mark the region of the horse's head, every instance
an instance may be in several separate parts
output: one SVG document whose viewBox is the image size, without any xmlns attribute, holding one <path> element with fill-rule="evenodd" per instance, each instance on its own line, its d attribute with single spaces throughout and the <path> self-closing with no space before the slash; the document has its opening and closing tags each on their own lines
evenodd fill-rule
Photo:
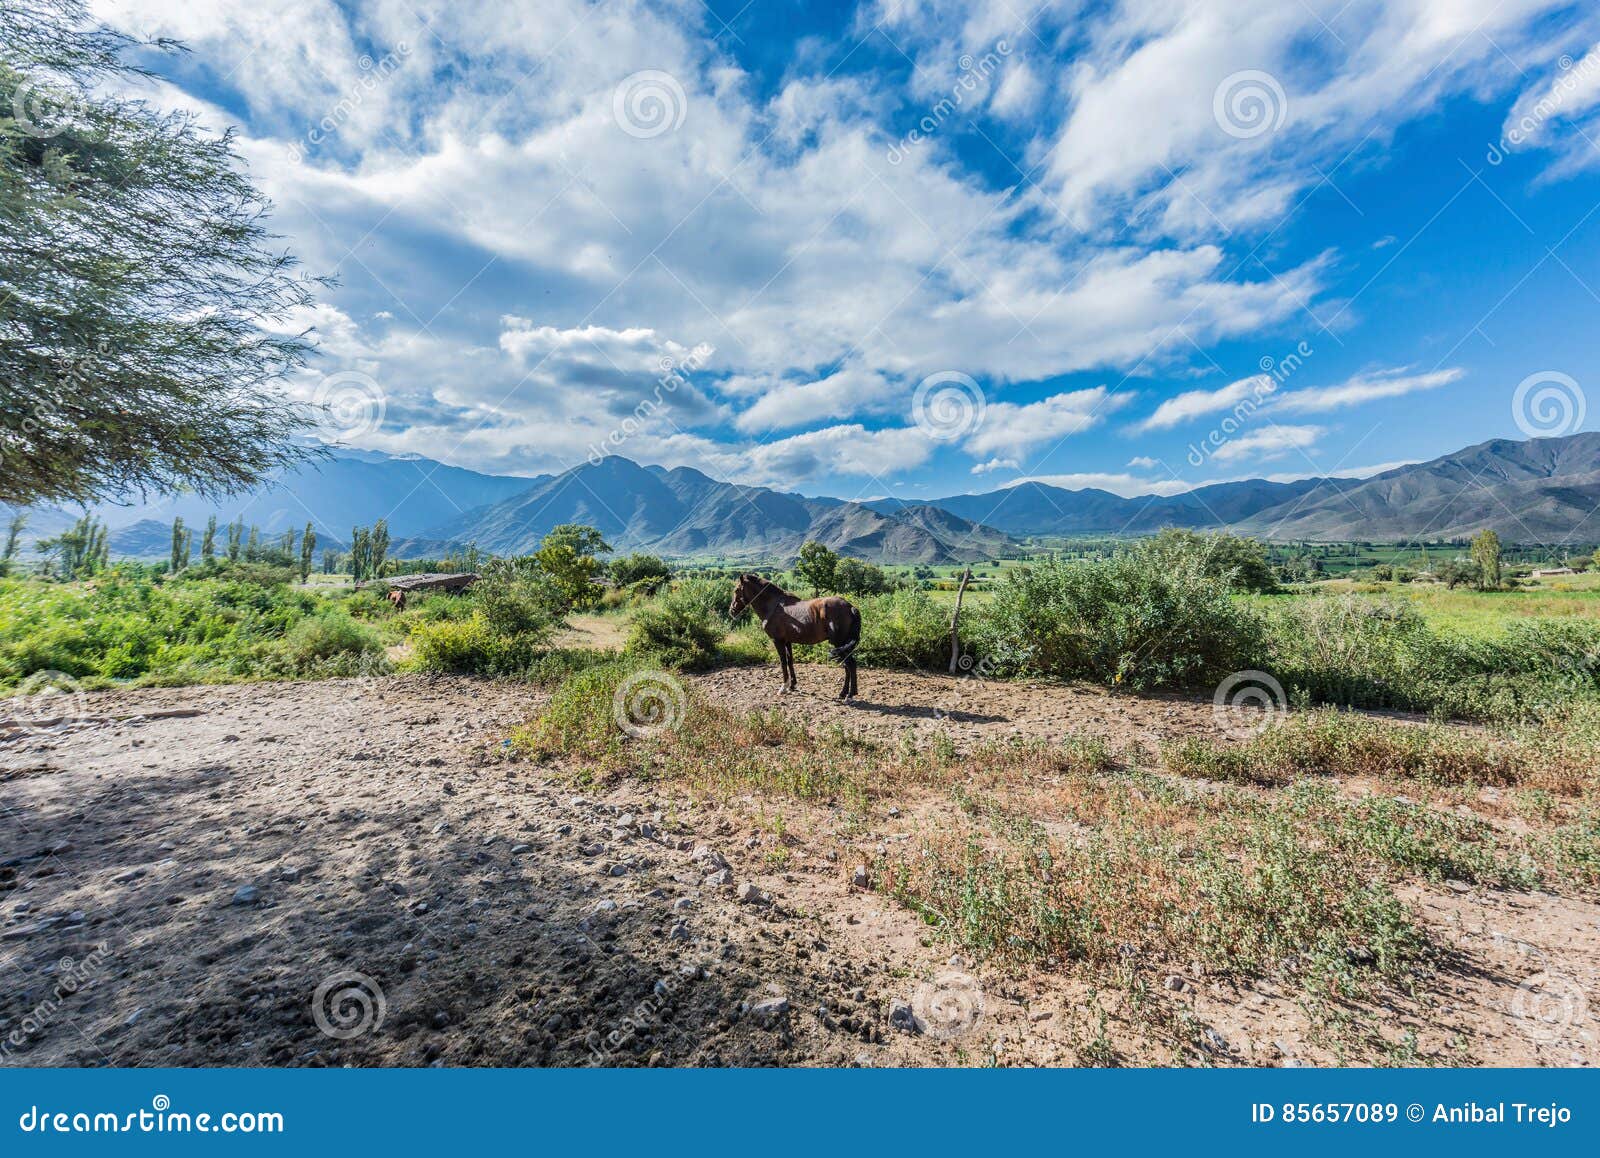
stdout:
<svg viewBox="0 0 1600 1158">
<path fill-rule="evenodd" d="M 763 583 L 760 577 L 752 573 L 743 573 L 736 582 L 729 608 L 729 619 L 738 619 L 760 593 Z"/>
</svg>

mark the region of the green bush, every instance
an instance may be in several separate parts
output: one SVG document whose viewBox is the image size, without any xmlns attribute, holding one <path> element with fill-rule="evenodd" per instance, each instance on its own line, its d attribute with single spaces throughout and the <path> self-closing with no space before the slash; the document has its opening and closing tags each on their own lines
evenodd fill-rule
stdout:
<svg viewBox="0 0 1600 1158">
<path fill-rule="evenodd" d="M 944 670 L 948 668 L 950 609 L 936 603 L 921 589 L 909 588 L 880 595 L 862 597 L 855 602 L 862 615 L 862 637 L 854 655 L 862 665 L 869 666 Z M 827 655 L 826 649 L 820 649 L 822 659 Z"/>
<path fill-rule="evenodd" d="M 562 622 L 567 604 L 565 592 L 558 584 L 532 567 L 519 565 L 523 560 L 497 561 L 486 567 L 481 579 L 470 588 L 468 597 L 491 631 L 504 636 L 547 638 Z"/>
<path fill-rule="evenodd" d="M 563 621 L 564 596 L 554 583 L 521 560 L 491 562 L 467 596 L 449 600 L 438 597 L 427 600 L 410 621 L 414 663 L 420 670 L 527 678 L 539 659 L 550 637 Z"/>
<path fill-rule="evenodd" d="M 382 652 L 383 644 L 374 631 L 339 611 L 326 610 L 300 620 L 287 632 L 280 646 L 281 655 L 297 670 L 309 671 L 328 661 L 347 656 L 371 655 Z"/>
<path fill-rule="evenodd" d="M 970 633 L 981 661 L 995 674 L 1040 674 L 1141 688 L 1192 687 L 1211 684 L 1227 673 L 1255 666 L 1263 644 L 1260 620 L 1250 608 L 1238 602 L 1191 557 L 1179 556 L 1157 568 L 1141 552 L 1129 550 L 1103 560 L 1079 562 L 1048 560 L 1011 570 L 983 615 L 976 616 Z"/>
<path fill-rule="evenodd" d="M 1202 534 L 1181 528 L 1166 528 L 1153 538 L 1144 541 L 1136 548 L 1150 565 L 1160 568 L 1170 567 L 1181 561 L 1195 566 L 1205 575 L 1235 590 L 1269 594 L 1278 588 L 1277 580 L 1261 543 L 1224 532 Z"/>
<path fill-rule="evenodd" d="M 682 579 L 673 584 L 666 597 L 672 599 L 676 605 L 693 609 L 700 616 L 716 624 L 725 631 L 733 627 L 735 623 L 727 616 L 731 601 L 733 585 L 731 581 L 696 577 Z"/>
<path fill-rule="evenodd" d="M 324 665 L 334 656 L 369 653 L 371 642 L 364 635 L 352 653 L 329 643 L 337 631 L 332 619 L 285 647 L 290 632 L 306 617 L 326 614 L 349 622 L 334 602 L 271 581 L 270 568 L 215 568 L 212 577 L 156 580 L 120 567 L 88 584 L 61 584 L 29 580 L 0 580 L 0 689 L 9 688 L 38 670 L 57 670 L 81 679 L 99 678 L 169 683 L 297 674 L 296 651 L 324 652 L 307 662 Z"/>
<path fill-rule="evenodd" d="M 713 584 L 698 581 L 681 585 L 639 610 L 634 617 L 626 650 L 665 666 L 695 670 L 711 666 L 718 659 L 720 643 L 727 632 L 726 613 L 707 609 L 707 589 Z"/>
<path fill-rule="evenodd" d="M 1345 595 L 1308 597 L 1276 602 L 1266 610 L 1266 647 L 1260 667 L 1273 672 L 1291 695 L 1304 701 L 1356 707 L 1404 709 L 1465 719 L 1511 720 L 1535 717 L 1552 703 L 1600 695 L 1600 627 L 1578 620 L 1515 620 L 1493 636 L 1469 637 L 1437 631 L 1409 602 Z"/>
<path fill-rule="evenodd" d="M 417 623 L 413 628 L 411 636 L 415 666 L 422 671 L 519 677 L 528 677 L 540 659 L 549 631 L 530 631 L 508 634 L 496 630 L 487 616 L 480 609 L 464 619 Z"/>
</svg>

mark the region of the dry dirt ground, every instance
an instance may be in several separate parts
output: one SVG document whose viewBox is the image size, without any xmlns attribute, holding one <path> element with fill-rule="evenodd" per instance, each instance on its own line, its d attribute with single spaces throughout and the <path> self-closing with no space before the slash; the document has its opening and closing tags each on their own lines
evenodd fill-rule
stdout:
<svg viewBox="0 0 1600 1158">
<path fill-rule="evenodd" d="M 80 719 L 0 741 L 0 1061 L 24 1065 L 883 1065 L 1140 1063 L 1145 1064 L 1335 1064 L 1294 997 L 1269 982 L 1225 983 L 1179 963 L 1152 963 L 1149 993 L 1184 1035 L 1153 1040 L 1127 1007 L 1134 997 L 1052 972 L 1002 972 L 959 958 L 908 910 L 851 884 L 852 866 L 874 848 L 917 838 L 916 801 L 867 818 L 767 799 L 698 800 L 668 785 L 578 789 L 561 771 L 506 757 L 504 738 L 540 708 L 542 693 L 517 685 L 463 679 L 407 677 L 93 693 Z M 1447 1064 L 1597 1064 L 1596 1011 L 1553 1036 L 1515 1014 L 1523 981 L 1546 970 L 1600 992 L 1600 909 L 1568 898 L 1446 885 L 1407 897 L 1451 956 L 1427 1006 L 1395 993 L 1388 1017 L 1417 1031 L 1426 1060 Z M 886 737 L 944 727 L 963 744 L 986 736 L 1090 734 L 1126 749 L 1212 728 L 1209 704 L 1069 688 L 863 672 L 863 700 L 848 708 L 831 702 L 838 671 L 801 665 L 799 695 L 777 697 L 775 668 L 724 670 L 696 679 L 705 694 L 732 706 L 781 707 Z M 734 888 L 707 884 L 726 861 Z"/>
</svg>

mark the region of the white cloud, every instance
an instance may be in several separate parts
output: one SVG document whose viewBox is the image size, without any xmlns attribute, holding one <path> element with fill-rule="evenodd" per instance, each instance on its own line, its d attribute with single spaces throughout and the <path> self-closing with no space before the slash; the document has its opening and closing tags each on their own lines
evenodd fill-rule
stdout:
<svg viewBox="0 0 1600 1158">
<path fill-rule="evenodd" d="M 1506 116 L 1497 149 L 1509 152 L 1530 148 L 1558 149 L 1557 174 L 1597 165 L 1593 136 L 1600 126 L 1600 44 L 1575 59 L 1570 55 L 1561 56 L 1555 67 L 1544 70 L 1542 80 L 1524 91 Z"/>
<path fill-rule="evenodd" d="M 1017 454 L 1044 443 L 1053 443 L 1089 429 L 1103 420 L 1104 415 L 1120 408 L 1132 399 L 1131 393 L 1114 394 L 1102 385 L 1091 389 L 1061 393 L 1030 404 L 988 403 L 979 427 L 964 442 L 964 449 L 975 455 L 1009 451 Z"/>
<path fill-rule="evenodd" d="M 1137 431 L 1167 430 L 1213 413 L 1232 412 L 1241 420 L 1258 412 L 1322 412 L 1441 387 L 1462 378 L 1464 370 L 1454 368 L 1411 374 L 1404 367 L 1363 373 L 1336 385 L 1286 391 L 1269 375 L 1258 375 L 1236 381 L 1218 389 L 1187 391 L 1161 403 L 1152 414 L 1134 426 Z"/>
<path fill-rule="evenodd" d="M 1025 116 L 1035 108 L 1042 94 L 1043 85 L 1037 75 L 1025 61 L 1019 61 L 1008 66 L 1002 75 L 1001 81 L 989 103 L 989 109 L 997 115 L 1010 119 L 1015 119 Z"/>
<path fill-rule="evenodd" d="M 741 431 L 756 432 L 813 424 L 830 416 L 850 415 L 877 408 L 897 393 L 904 393 L 881 374 L 865 370 L 858 366 L 848 366 L 820 379 L 812 381 L 775 383 L 767 387 L 755 403 L 738 415 L 736 425 Z"/>
<path fill-rule="evenodd" d="M 1019 469 L 1019 463 L 1014 459 L 997 457 L 972 466 L 969 473 L 976 476 L 990 473 L 1003 469 Z"/>
<path fill-rule="evenodd" d="M 1357 376 L 1337 385 L 1297 390 L 1280 394 L 1272 405 L 1274 410 L 1296 412 L 1321 412 L 1438 388 L 1459 380 L 1465 371 L 1455 368 L 1408 375 L 1403 367 Z"/>
<path fill-rule="evenodd" d="M 1270 461 L 1297 450 L 1303 452 L 1314 445 L 1324 432 L 1324 428 L 1317 426 L 1270 425 L 1234 437 L 1224 442 L 1211 452 L 1210 458 L 1213 462 L 1224 464 L 1247 460 L 1258 462 Z"/>
<path fill-rule="evenodd" d="M 1141 469 L 1153 469 L 1160 465 L 1158 460 L 1149 456 L 1136 456 L 1130 459 L 1126 465 L 1129 467 Z"/>
<path fill-rule="evenodd" d="M 1151 415 L 1135 426 L 1142 431 L 1169 429 L 1201 416 L 1231 410 L 1252 398 L 1258 404 L 1271 393 L 1275 386 L 1271 378 L 1265 375 L 1255 375 L 1229 384 L 1216 390 L 1198 390 L 1185 392 L 1161 403 Z"/>
<path fill-rule="evenodd" d="M 244 119 L 239 149 L 279 210 L 273 222 L 313 271 L 342 277 L 322 318 L 324 366 L 374 368 L 394 404 L 373 445 L 449 457 L 487 469 L 534 471 L 568 466 L 654 388 L 653 360 L 714 346 L 709 364 L 625 453 L 798 482 L 809 472 L 892 470 L 926 461 L 932 449 L 914 429 L 870 430 L 850 418 L 908 413 L 914 385 L 931 371 L 959 369 L 991 386 L 989 418 L 964 449 L 993 463 L 1089 428 L 1124 395 L 1097 409 L 1062 395 L 1029 405 L 1000 401 L 1007 387 L 1093 369 L 1142 374 L 1191 364 L 1197 346 L 1269 332 L 1295 317 L 1332 279 L 1337 254 L 1241 273 L 1225 232 L 1274 222 L 1331 154 L 1341 156 L 1370 128 L 1377 140 L 1455 91 L 1499 91 L 1531 51 L 1523 29 L 1557 0 L 1353 0 L 1321 30 L 1307 7 L 1249 0 L 1225 6 L 1177 1 L 1045 4 L 1023 29 L 1014 3 L 888 0 L 859 14 L 861 36 L 879 21 L 916 61 L 911 95 L 870 74 L 825 76 L 827 52 L 802 47 L 776 93 L 750 78 L 708 32 L 700 6 L 630 0 L 454 5 L 434 0 L 292 0 L 270 7 L 248 0 L 96 0 L 96 12 L 137 31 L 184 37 L 196 51 L 176 61 L 159 99 L 201 109 L 208 125 Z M 890 164 L 891 114 L 954 84 L 963 52 L 979 58 L 1005 37 L 1012 49 L 966 112 L 1033 178 L 1010 190 L 963 166 L 945 133 Z M 1244 142 L 1217 131 L 1210 100 L 1220 78 L 1245 66 L 1276 70 L 1291 105 L 1281 132 Z M 623 79 L 646 69 L 669 73 L 683 93 L 682 124 L 654 138 L 624 132 L 612 98 Z M 1177 425 L 1168 401 L 1148 429 Z M 1293 50 L 1316 43 L 1316 68 Z M 379 79 L 373 60 L 401 56 Z"/>
<path fill-rule="evenodd" d="M 840 424 L 753 446 L 746 450 L 731 449 L 711 455 L 712 467 L 739 481 L 775 486 L 781 489 L 792 488 L 796 481 L 824 474 L 863 477 L 875 477 L 921 465 L 928 458 L 934 443 L 918 428 L 893 428 L 869 431 L 859 424 Z"/>
</svg>

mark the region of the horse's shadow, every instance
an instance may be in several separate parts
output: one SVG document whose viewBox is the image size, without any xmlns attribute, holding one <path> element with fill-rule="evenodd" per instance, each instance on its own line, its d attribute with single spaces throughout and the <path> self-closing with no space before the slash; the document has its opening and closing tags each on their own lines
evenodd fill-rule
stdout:
<svg viewBox="0 0 1600 1158">
<path fill-rule="evenodd" d="M 898 716 L 928 718 L 940 718 L 959 723 L 989 723 L 1010 722 L 1007 716 L 955 710 L 941 710 L 927 704 L 893 704 L 876 702 L 858 697 L 845 702 L 845 706 L 853 709 L 873 711 L 879 714 Z"/>
</svg>

